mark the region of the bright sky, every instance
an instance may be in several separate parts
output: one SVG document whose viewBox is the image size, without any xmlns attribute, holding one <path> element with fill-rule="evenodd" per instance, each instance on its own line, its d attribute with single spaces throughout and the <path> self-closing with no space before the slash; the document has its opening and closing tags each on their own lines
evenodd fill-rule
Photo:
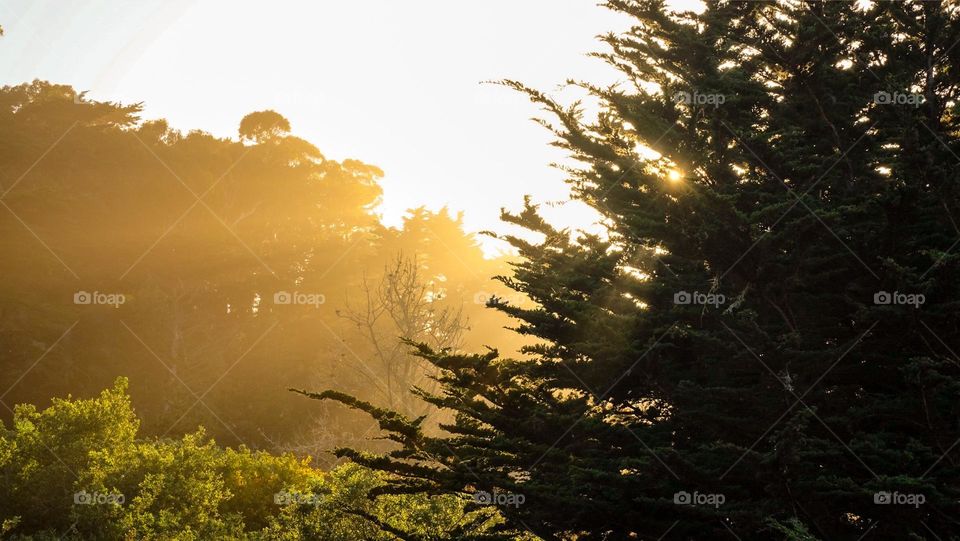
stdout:
<svg viewBox="0 0 960 541">
<path fill-rule="evenodd" d="M 539 112 L 527 99 L 503 87 L 479 84 L 487 80 L 512 78 L 553 93 L 567 77 L 605 84 L 620 79 L 612 69 L 585 53 L 603 49 L 594 36 L 627 28 L 630 21 L 587 0 L 489 0 L 482 2 L 367 0 L 308 1 L 186 0 L 94 0 L 66 2 L 59 0 L 3 0 L 0 4 L 0 23 L 6 34 L 0 41 L 0 85 L 17 84 L 39 78 L 89 91 L 89 99 L 145 103 L 146 118 L 164 117 L 180 130 L 199 128 L 219 136 L 234 136 L 241 117 L 254 110 L 273 109 L 290 119 L 294 133 L 316 144 L 331 159 L 357 158 L 385 169 L 383 215 L 387 224 L 398 224 L 406 208 L 422 205 L 463 210 L 469 230 L 499 229 L 499 208 L 519 208 L 526 193 L 539 202 L 562 200 L 568 195 L 562 173 L 547 166 L 564 155 L 548 145 L 551 135 L 528 119 Z M 549 218 L 571 224 L 589 224 L 593 216 L 579 205 L 544 211 Z"/>
</svg>

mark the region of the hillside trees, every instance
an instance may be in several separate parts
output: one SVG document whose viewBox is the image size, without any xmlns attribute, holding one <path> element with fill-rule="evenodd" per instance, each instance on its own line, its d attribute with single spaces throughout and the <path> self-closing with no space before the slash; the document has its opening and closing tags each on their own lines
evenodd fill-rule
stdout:
<svg viewBox="0 0 960 541">
<path fill-rule="evenodd" d="M 201 131 L 179 132 L 163 120 L 142 120 L 142 105 L 98 102 L 64 85 L 39 81 L 0 89 L 0 250 L 9 256 L 0 259 L 0 390 L 4 417 L 10 418 L 10 405 L 19 402 L 45 403 L 51 396 L 89 396 L 121 374 L 130 378 L 130 389 L 148 435 L 186 434 L 201 423 L 222 442 L 280 449 L 300 443 L 303 430 L 315 422 L 360 426 L 337 409 L 309 420 L 297 416 L 299 402 L 284 389 L 304 381 L 344 385 L 361 395 L 369 389 L 351 386 L 349 372 L 337 371 L 341 359 L 366 355 L 367 338 L 335 313 L 359 290 L 364 273 L 373 281 L 400 252 L 421 261 L 424 281 L 445 281 L 450 306 L 464 304 L 464 312 L 479 313 L 481 305 L 472 302 L 476 290 L 490 290 L 488 278 L 502 262 L 486 260 L 476 242 L 447 211 L 412 210 L 409 229 L 384 226 L 376 212 L 382 193 L 380 168 L 355 159 L 334 160 L 294 133 L 290 121 L 275 111 L 254 112 L 240 121 L 239 139 L 220 138 Z M 504 322 L 482 314 L 477 321 L 497 330 Z M 321 442 L 328 449 L 344 440 Z"/>
</svg>

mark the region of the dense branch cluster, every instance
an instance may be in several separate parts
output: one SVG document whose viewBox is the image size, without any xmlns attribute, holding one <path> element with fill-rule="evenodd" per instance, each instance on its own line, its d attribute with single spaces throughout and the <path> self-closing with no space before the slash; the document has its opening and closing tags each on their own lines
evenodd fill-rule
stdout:
<svg viewBox="0 0 960 541">
<path fill-rule="evenodd" d="M 523 257 L 503 283 L 529 296 L 537 306 L 523 308 L 496 301 L 492 305 L 518 320 L 517 331 L 539 340 L 521 359 L 443 353 L 421 345 L 420 354 L 438 368 L 440 389 L 427 400 L 456 414 L 444 437 L 433 437 L 381 410 L 366 407 L 403 447 L 383 457 L 340 451 L 360 462 L 398 474 L 392 489 L 460 493 L 523 494 L 523 505 L 501 507 L 510 528 L 550 538 L 605 539 L 761 539 L 861 539 L 951 538 L 957 534 L 960 378 L 957 274 L 960 255 L 957 107 L 960 13 L 956 2 L 707 1 L 703 13 L 672 13 L 658 0 L 611 0 L 607 5 L 634 18 L 628 32 L 603 38 L 609 50 L 597 55 L 619 69 L 625 82 L 609 89 L 574 81 L 600 109 L 589 116 L 586 102 L 567 107 L 541 92 L 507 81 L 545 109 L 544 125 L 580 165 L 568 168 L 574 194 L 604 215 L 608 235 L 570 235 L 547 224 L 532 206 L 505 219 L 542 235 L 540 243 L 507 236 Z M 357 406 L 339 395 L 321 395 Z"/>
</svg>

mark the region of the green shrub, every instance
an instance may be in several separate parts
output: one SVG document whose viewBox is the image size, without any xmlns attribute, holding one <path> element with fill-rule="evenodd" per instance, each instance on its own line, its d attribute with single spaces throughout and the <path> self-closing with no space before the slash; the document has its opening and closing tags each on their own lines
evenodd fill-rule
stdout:
<svg viewBox="0 0 960 541">
<path fill-rule="evenodd" d="M 424 494 L 371 497 L 370 491 L 384 484 L 384 475 L 348 462 L 327 473 L 310 467 L 309 460 L 242 448 L 221 448 L 201 429 L 177 439 L 136 439 L 140 423 L 132 408 L 125 379 L 119 378 L 112 388 L 91 399 L 55 399 L 50 407 L 39 411 L 31 405 L 17 405 L 12 427 L 3 427 L 0 439 L 0 537 L 14 539 L 196 540 L 213 539 L 345 540 L 398 539 L 391 531 L 408 538 L 433 539 L 479 536 L 500 518 L 491 510 L 467 512 L 465 501 L 455 496 L 434 497 Z"/>
</svg>

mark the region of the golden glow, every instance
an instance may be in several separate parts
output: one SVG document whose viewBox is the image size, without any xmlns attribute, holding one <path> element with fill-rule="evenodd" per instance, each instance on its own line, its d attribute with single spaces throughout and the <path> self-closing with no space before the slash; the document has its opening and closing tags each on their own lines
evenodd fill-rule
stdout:
<svg viewBox="0 0 960 541">
<path fill-rule="evenodd" d="M 683 178 L 683 173 L 676 169 L 672 169 L 668 171 L 667 176 L 668 180 L 674 183 L 681 181 Z"/>
<path fill-rule="evenodd" d="M 641 143 L 639 143 L 635 146 L 634 150 L 638 156 L 642 159 L 652 161 L 659 160 L 662 156 L 662 154 L 655 150 Z"/>
<path fill-rule="evenodd" d="M 0 56 L 0 85 L 42 79 L 72 85 L 96 100 L 145 103 L 144 119 L 167 118 L 173 127 L 187 131 L 198 127 L 220 137 L 235 137 L 238 120 L 251 111 L 273 109 L 289 119 L 296 134 L 316 145 L 329 159 L 359 158 L 384 170 L 384 196 L 378 209 L 387 225 L 400 225 L 407 209 L 422 206 L 465 211 L 464 224 L 469 230 L 504 230 L 499 218 L 500 207 L 517 208 L 527 193 L 538 203 L 565 199 L 568 192 L 563 173 L 547 166 L 566 157 L 548 144 L 551 136 L 528 119 L 536 110 L 523 96 L 502 87 L 478 83 L 516 75 L 535 87 L 548 88 L 571 77 L 604 86 L 620 79 L 618 71 L 584 53 L 603 50 L 595 35 L 626 30 L 632 22 L 628 17 L 586 3 L 567 3 L 558 11 L 553 0 L 499 1 L 457 5 L 455 9 L 438 0 L 409 4 L 378 0 L 350 2 L 298 2 L 279 0 L 267 9 L 252 0 L 152 0 L 134 3 L 111 0 L 84 4 L 83 10 L 64 10 L 53 3 L 7 0 L 1 3 L 4 54 Z M 559 226 L 586 227 L 597 220 L 597 214 L 576 204 L 550 211 Z M 669 9 L 703 11 L 701 0 L 667 0 Z M 583 98 L 571 87 L 555 96 L 565 102 Z M 661 154 L 646 147 L 637 150 L 643 158 L 655 162 Z M 486 251 L 493 254 L 500 243 L 481 236 Z M 497 28 L 497 39 L 489 40 L 489 28 Z M 304 57 L 310 65 L 323 67 L 304 70 Z M 541 24 L 547 12 L 551 24 Z"/>
</svg>

